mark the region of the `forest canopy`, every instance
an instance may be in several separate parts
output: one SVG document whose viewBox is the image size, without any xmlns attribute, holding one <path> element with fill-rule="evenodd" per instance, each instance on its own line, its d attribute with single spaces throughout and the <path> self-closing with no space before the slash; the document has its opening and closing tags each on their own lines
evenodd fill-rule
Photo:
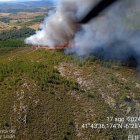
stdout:
<svg viewBox="0 0 140 140">
<path fill-rule="evenodd" d="M 8 31 L 4 31 L 0 32 L 0 41 L 2 41 L 10 39 L 14 39 L 21 38 L 19 39 L 24 38 L 25 38 L 35 33 L 35 30 L 30 28 L 23 28 L 19 29 L 13 29 Z"/>
</svg>

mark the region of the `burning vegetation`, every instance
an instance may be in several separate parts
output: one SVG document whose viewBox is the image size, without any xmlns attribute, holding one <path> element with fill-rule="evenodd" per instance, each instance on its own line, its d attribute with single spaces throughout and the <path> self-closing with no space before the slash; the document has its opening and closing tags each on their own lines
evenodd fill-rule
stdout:
<svg viewBox="0 0 140 140">
<path fill-rule="evenodd" d="M 40 49 L 53 50 L 65 50 L 66 48 L 70 48 L 72 46 L 70 44 L 72 43 L 67 42 L 69 43 L 62 44 L 64 45 L 59 45 L 54 47 L 44 46 L 39 45 L 35 46 L 33 46 L 33 50 L 35 48 L 36 49 Z"/>
<path fill-rule="evenodd" d="M 95 55 L 106 60 L 118 60 L 123 62 L 128 60 L 132 57 L 136 59 L 139 66 L 140 58 L 140 51 L 139 46 L 140 42 L 139 38 L 140 34 L 139 28 L 134 26 L 138 24 L 139 20 L 135 20 L 134 19 L 138 14 L 137 19 L 139 18 L 140 11 L 139 9 L 140 1 L 138 0 L 130 1 L 132 0 L 114 0 L 116 1 L 110 0 L 100 0 L 102 1 L 94 0 L 89 0 L 86 4 L 84 0 L 74 1 L 76 0 L 61 0 L 59 4 L 58 4 L 56 8 L 56 12 L 51 13 L 40 25 L 40 30 L 37 30 L 35 34 L 26 39 L 25 42 L 34 46 L 39 46 L 43 48 L 50 49 L 65 50 L 66 53 L 70 53 L 74 54 L 78 56 L 84 56 Z M 131 25 L 127 23 L 133 19 L 134 25 L 129 26 Z M 70 42 L 71 39 L 72 44 L 64 43 L 66 42 Z M 126 24 L 126 19 L 128 20 Z"/>
</svg>

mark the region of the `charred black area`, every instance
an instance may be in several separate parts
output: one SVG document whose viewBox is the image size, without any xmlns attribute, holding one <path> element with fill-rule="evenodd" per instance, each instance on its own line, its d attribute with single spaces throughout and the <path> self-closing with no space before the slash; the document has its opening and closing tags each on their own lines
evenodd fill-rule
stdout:
<svg viewBox="0 0 140 140">
<path fill-rule="evenodd" d="M 116 2 L 120 0 L 103 0 L 101 1 L 96 5 L 95 6 L 85 17 L 81 19 L 82 20 L 78 22 L 82 24 L 88 23 L 91 19 L 95 18 L 102 12 L 110 6 Z"/>
<path fill-rule="evenodd" d="M 121 64 L 124 66 L 125 66 L 133 68 L 137 68 L 138 66 L 138 60 L 134 57 L 136 56 L 130 56 L 126 61 Z"/>
<path fill-rule="evenodd" d="M 91 52 L 90 56 L 94 56 L 98 59 L 105 61 L 111 61 L 115 63 L 119 62 L 122 66 L 124 66 L 132 68 L 137 68 L 139 64 L 140 56 L 138 55 L 136 51 L 134 51 L 132 46 L 129 46 L 127 42 L 119 40 L 115 40 L 117 41 L 114 41 L 108 45 L 101 46 L 97 46 L 95 50 L 94 48 Z"/>
</svg>

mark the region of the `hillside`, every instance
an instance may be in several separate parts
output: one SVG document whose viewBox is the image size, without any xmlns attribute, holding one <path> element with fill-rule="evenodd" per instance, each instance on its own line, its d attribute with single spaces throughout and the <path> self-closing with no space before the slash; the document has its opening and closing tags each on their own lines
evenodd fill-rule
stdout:
<svg viewBox="0 0 140 140">
<path fill-rule="evenodd" d="M 36 30 L 38 29 L 41 22 L 43 22 L 44 18 L 49 14 L 47 13 L 51 10 L 54 10 L 55 7 L 53 3 L 52 2 L 47 0 L 48 1 L 34 1 L 16 2 L 0 2 L 0 31 L 6 30 L 10 30 L 16 28 L 21 28 L 28 27 Z"/>
<path fill-rule="evenodd" d="M 125 55 L 126 49 L 124 52 L 121 45 L 111 45 L 108 50 L 99 49 L 101 55 L 93 55 L 86 57 L 78 57 L 73 54 L 67 56 L 61 48 L 63 47 L 56 47 L 61 50 L 52 49 L 52 50 L 42 48 L 38 49 L 33 46 L 28 45 L 24 43 L 25 38 L 34 34 L 36 30 L 40 29 L 40 25 L 48 15 L 50 11 L 55 10 L 55 4 L 50 0 L 41 0 L 43 1 L 17 2 L 0 2 L 0 140 L 82 140 L 128 140 L 129 135 L 139 136 L 140 120 L 140 86 L 139 69 L 137 68 L 138 62 L 133 56 L 122 64 L 122 63 L 108 59 L 104 59 L 102 56 L 103 53 L 114 55 L 112 52 L 120 49 L 120 54 Z M 129 16 L 124 18 L 124 23 L 128 26 L 138 31 L 139 30 L 138 15 L 134 17 Z M 84 44 L 86 48 L 92 42 L 87 42 Z M 68 4 L 68 10 L 73 9 Z M 50 27 L 56 29 L 52 23 Z M 59 36 L 64 35 L 60 33 Z"/>
<path fill-rule="evenodd" d="M 94 58 L 90 58 L 82 60 L 74 57 L 65 55 L 63 52 L 41 50 L 35 50 L 31 48 L 18 48 L 0 55 L 0 92 L 1 90 L 0 99 L 0 108 L 1 112 L 0 119 L 0 129 L 14 129 L 16 139 L 18 140 L 24 137 L 24 139 L 31 139 L 38 140 L 43 139 L 52 140 L 83 140 L 88 139 L 93 140 L 98 139 L 103 140 L 116 139 L 123 140 L 127 138 L 128 134 L 128 130 L 124 129 L 123 130 L 119 129 L 98 129 L 84 128 L 82 124 L 91 123 L 107 123 L 107 117 L 113 116 L 116 117 L 134 116 L 140 111 L 139 104 L 140 83 L 136 71 L 130 68 L 121 66 L 121 65 L 110 62 L 104 62 Z"/>
</svg>

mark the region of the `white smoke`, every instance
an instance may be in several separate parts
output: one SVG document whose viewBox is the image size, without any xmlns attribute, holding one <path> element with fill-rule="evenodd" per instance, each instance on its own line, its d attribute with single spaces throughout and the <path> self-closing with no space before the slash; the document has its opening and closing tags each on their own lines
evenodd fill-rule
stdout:
<svg viewBox="0 0 140 140">
<path fill-rule="evenodd" d="M 76 19 L 75 15 L 77 8 L 76 9 L 76 4 L 74 0 L 64 0 L 60 2 L 57 7 L 56 12 L 52 14 L 44 20 L 43 24 L 41 24 L 41 30 L 37 31 L 36 30 L 36 34 L 26 39 L 25 41 L 27 44 L 38 45 L 46 46 L 50 47 L 54 47 L 58 45 L 62 45 L 66 43 L 74 34 L 76 30 L 75 17 Z"/>
<path fill-rule="evenodd" d="M 37 31 L 36 30 L 36 34 L 26 39 L 26 43 L 34 45 L 40 45 L 44 46 L 53 47 L 60 45 L 63 45 L 71 39 L 73 43 L 71 48 L 66 49 L 66 53 L 73 53 L 80 56 L 87 55 L 94 53 L 97 54 L 106 59 L 120 59 L 124 60 L 131 56 L 131 55 L 135 55 L 138 59 L 140 56 L 140 16 L 140 0 L 121 0 L 115 4 L 111 7 L 110 7 L 98 17 L 94 19 L 85 25 L 81 25 L 78 29 L 76 22 L 86 15 L 86 14 L 96 3 L 101 0 L 61 0 L 56 9 L 56 12 L 45 19 L 41 26 L 41 30 Z"/>
<path fill-rule="evenodd" d="M 77 20 L 81 18 L 91 9 L 95 2 L 96 4 L 98 0 L 88 0 L 88 2 L 86 2 L 83 0 L 76 0 L 78 1 L 72 0 L 60 0 L 56 8 L 56 12 L 49 15 L 40 26 L 40 28 L 41 30 L 36 31 L 36 34 L 26 39 L 25 42 L 28 44 L 44 46 L 53 47 L 60 45 L 62 45 L 69 41 L 74 35 L 76 32 L 78 27 Z"/>
</svg>

